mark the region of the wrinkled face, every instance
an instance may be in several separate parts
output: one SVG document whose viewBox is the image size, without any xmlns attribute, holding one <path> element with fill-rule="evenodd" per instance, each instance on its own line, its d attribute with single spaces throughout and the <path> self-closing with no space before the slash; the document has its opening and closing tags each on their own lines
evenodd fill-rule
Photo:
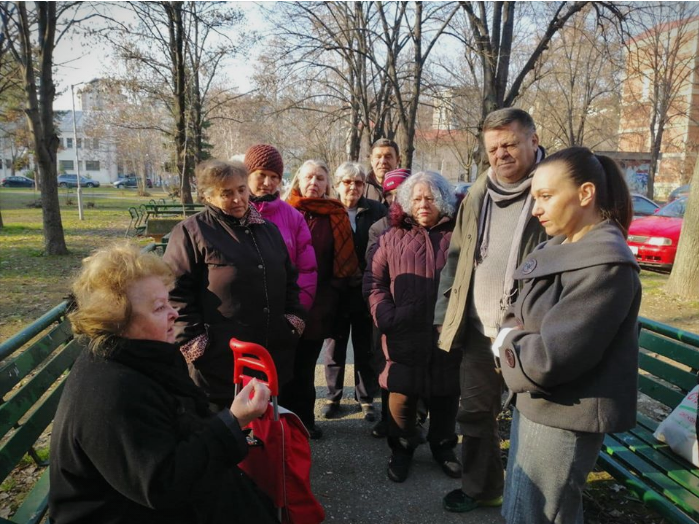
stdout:
<svg viewBox="0 0 699 524">
<path fill-rule="evenodd" d="M 149 340 L 174 343 L 175 339 L 174 328 L 174 323 L 178 316 L 177 312 L 170 306 L 168 289 L 160 278 L 154 276 L 144 278 L 134 282 L 126 288 L 126 295 L 132 307 L 131 320 L 122 335 L 126 338 L 132 339 Z"/>
<path fill-rule="evenodd" d="M 531 133 L 525 129 L 516 121 L 504 127 L 485 131 L 484 136 L 484 143 L 490 164 L 499 182 L 510 184 L 515 183 L 529 175 L 533 169 L 538 145 L 538 137 L 536 133 Z"/>
<path fill-rule="evenodd" d="M 393 170 L 397 169 L 400 159 L 393 147 L 387 146 L 382 147 L 377 147 L 373 149 L 370 158 L 372 169 L 379 183 L 382 183 L 384 178 L 385 174 Z"/>
<path fill-rule="evenodd" d="M 246 180 L 240 176 L 234 175 L 226 178 L 222 184 L 212 190 L 212 195 L 208 197 L 208 201 L 214 206 L 220 208 L 225 214 L 230 215 L 236 218 L 242 218 L 246 213 L 248 209 L 249 197 L 249 189 Z"/>
<path fill-rule="evenodd" d="M 575 241 L 576 235 L 581 229 L 586 210 L 591 205 L 584 189 L 588 185 L 594 187 L 590 182 L 577 187 L 566 171 L 564 163 L 556 162 L 541 167 L 537 169 L 532 180 L 531 193 L 535 200 L 532 213 L 540 222 L 549 236 L 554 236 L 564 234 L 569 241 Z"/>
<path fill-rule="evenodd" d="M 411 199 L 411 214 L 417 223 L 424 227 L 431 227 L 437 224 L 439 217 L 439 211 L 434 201 L 434 196 L 430 187 L 426 184 L 419 182 L 413 188 Z"/>
<path fill-rule="evenodd" d="M 260 196 L 276 194 L 281 183 L 281 177 L 275 172 L 268 170 L 257 170 L 250 173 L 248 177 L 248 185 L 251 193 L 255 196 Z"/>
<path fill-rule="evenodd" d="M 345 207 L 350 208 L 356 207 L 359 199 L 361 198 L 365 183 L 361 176 L 355 176 L 345 175 L 338 183 L 336 187 L 340 200 Z"/>
<path fill-rule="evenodd" d="M 303 197 L 312 198 L 321 198 L 325 196 L 328 185 L 328 174 L 323 168 L 315 166 L 306 166 L 299 174 L 298 180 L 299 184 L 299 191 Z"/>
</svg>

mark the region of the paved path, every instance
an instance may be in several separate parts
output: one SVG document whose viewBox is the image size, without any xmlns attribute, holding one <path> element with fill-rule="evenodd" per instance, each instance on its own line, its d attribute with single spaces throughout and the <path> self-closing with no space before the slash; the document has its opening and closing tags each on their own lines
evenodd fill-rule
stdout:
<svg viewBox="0 0 699 524">
<path fill-rule="evenodd" d="M 390 453 L 385 440 L 371 437 L 370 432 L 372 424 L 363 420 L 359 407 L 352 397 L 353 365 L 347 365 L 345 395 L 341 419 L 323 420 L 319 412 L 325 397 L 326 390 L 322 365 L 317 365 L 316 370 L 316 388 L 318 399 L 316 403 L 317 424 L 324 431 L 323 439 L 311 442 L 313 462 L 312 471 L 312 488 L 326 511 L 326 522 L 349 524 L 429 524 L 433 523 L 500 524 L 504 522 L 499 513 L 499 509 L 480 509 L 464 514 L 455 514 L 444 511 L 441 506 L 441 498 L 448 492 L 461 486 L 459 481 L 447 477 L 432 459 L 428 445 L 423 445 L 416 451 L 410 476 L 405 483 L 397 484 L 387 479 L 386 468 Z"/>
</svg>

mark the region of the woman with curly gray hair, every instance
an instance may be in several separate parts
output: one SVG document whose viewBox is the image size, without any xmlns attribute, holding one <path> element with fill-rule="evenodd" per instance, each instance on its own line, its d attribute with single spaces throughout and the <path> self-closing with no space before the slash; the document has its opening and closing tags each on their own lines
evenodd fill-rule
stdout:
<svg viewBox="0 0 699 524">
<path fill-rule="evenodd" d="M 382 346 L 386 364 L 379 378 L 380 386 L 389 391 L 389 415 L 388 442 L 392 452 L 388 467 L 388 477 L 395 482 L 403 482 L 407 478 L 417 440 L 416 413 L 419 398 L 425 399 L 430 413 L 428 440 L 434 458 L 448 477 L 461 478 L 461 466 L 454 452 L 457 441 L 455 423 L 459 397 L 459 352 L 443 352 L 437 346 L 437 334 L 433 326 L 434 307 L 436 302 L 440 272 L 444 266 L 454 224 L 453 219 L 455 198 L 451 186 L 441 175 L 431 172 L 420 172 L 409 177 L 399 188 L 396 205 L 391 208 L 391 228 L 382 235 L 370 250 L 362 288 L 375 323 L 382 334 Z"/>
</svg>

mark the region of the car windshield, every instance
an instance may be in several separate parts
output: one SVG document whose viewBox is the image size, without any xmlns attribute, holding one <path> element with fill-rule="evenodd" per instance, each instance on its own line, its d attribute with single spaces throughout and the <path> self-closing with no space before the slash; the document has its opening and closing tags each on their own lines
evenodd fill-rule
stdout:
<svg viewBox="0 0 699 524">
<path fill-rule="evenodd" d="M 679 199 L 670 203 L 658 210 L 656 214 L 658 216 L 678 218 L 682 218 L 684 216 L 686 205 L 687 199 Z"/>
</svg>

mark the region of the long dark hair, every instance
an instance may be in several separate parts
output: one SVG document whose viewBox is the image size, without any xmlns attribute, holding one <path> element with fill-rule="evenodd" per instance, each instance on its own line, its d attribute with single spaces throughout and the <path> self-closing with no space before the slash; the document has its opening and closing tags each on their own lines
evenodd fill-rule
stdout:
<svg viewBox="0 0 699 524">
<path fill-rule="evenodd" d="M 632 199 L 622 171 L 618 164 L 612 159 L 606 156 L 594 154 L 589 148 L 576 146 L 564 149 L 544 159 L 537 167 L 561 161 L 566 167 L 566 173 L 578 187 L 587 182 L 594 184 L 596 189 L 596 205 L 603 217 L 615 221 L 626 238 L 633 215 Z"/>
</svg>

